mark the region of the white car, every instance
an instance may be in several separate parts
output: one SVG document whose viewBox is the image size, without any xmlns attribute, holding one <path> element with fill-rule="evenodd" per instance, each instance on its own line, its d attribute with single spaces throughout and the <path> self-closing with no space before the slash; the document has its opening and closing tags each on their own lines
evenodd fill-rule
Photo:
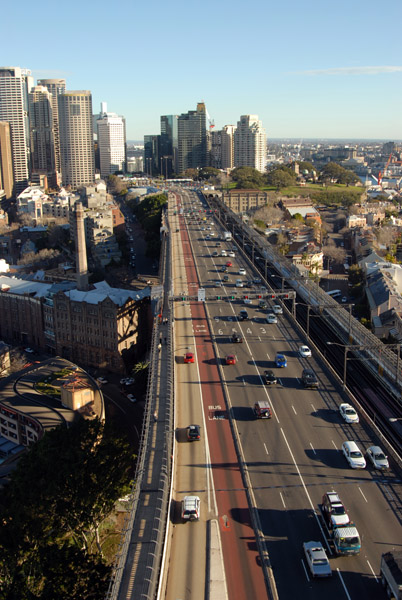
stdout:
<svg viewBox="0 0 402 600">
<path fill-rule="evenodd" d="M 345 441 L 342 445 L 342 451 L 351 468 L 356 469 L 364 469 L 366 466 L 366 462 L 363 455 L 355 441 Z"/>
<path fill-rule="evenodd" d="M 350 424 L 355 423 L 359 423 L 359 417 L 357 413 L 353 407 L 348 403 L 342 403 L 339 407 L 339 411 L 346 423 Z"/>
<path fill-rule="evenodd" d="M 181 515 L 183 520 L 187 520 L 192 521 L 200 519 L 200 498 L 197 496 L 185 496 L 182 502 L 182 513 Z"/>
<path fill-rule="evenodd" d="M 281 306 L 279 305 L 273 305 L 272 310 L 276 315 L 281 315 L 283 314 L 283 310 Z"/>
<path fill-rule="evenodd" d="M 32 348 L 28 347 L 27 346 L 24 350 L 26 353 L 30 354 L 34 354 L 34 350 Z"/>
<path fill-rule="evenodd" d="M 240 268 L 239 271 L 239 275 L 246 275 L 246 270 L 244 268 Z"/>
<path fill-rule="evenodd" d="M 243 287 L 243 283 L 241 279 L 237 279 L 236 282 L 236 287 L 241 288 Z"/>
<path fill-rule="evenodd" d="M 387 456 L 383 452 L 380 447 L 376 446 L 372 446 L 367 449 L 366 453 L 374 467 L 381 470 L 389 469 L 389 462 Z"/>
<path fill-rule="evenodd" d="M 321 542 L 310 541 L 303 543 L 303 548 L 307 564 L 312 576 L 315 577 L 332 577 L 332 572 L 328 558 Z"/>
<path fill-rule="evenodd" d="M 231 251 L 229 251 L 228 254 L 229 257 L 235 258 L 236 254 L 235 256 L 235 252 Z"/>
<path fill-rule="evenodd" d="M 252 300 L 248 298 L 244 299 L 244 304 L 246 305 L 250 305 L 252 304 Z"/>
<path fill-rule="evenodd" d="M 268 313 L 266 317 L 266 322 L 269 324 L 277 324 L 278 321 L 276 315 L 272 313 Z"/>
<path fill-rule="evenodd" d="M 311 357 L 312 355 L 311 351 L 308 346 L 304 345 L 299 348 L 299 353 L 300 357 L 307 358 Z"/>
<path fill-rule="evenodd" d="M 133 403 L 135 403 L 137 400 L 135 396 L 133 394 L 129 393 L 128 395 L 127 393 L 127 398 Z"/>
<path fill-rule="evenodd" d="M 107 384 L 108 382 L 108 380 L 106 378 L 102 377 L 98 377 L 97 380 L 98 383 L 103 384 Z"/>
<path fill-rule="evenodd" d="M 226 250 L 222 249 L 220 254 L 221 254 L 222 257 L 226 257 L 227 255 L 227 254 Z"/>
</svg>

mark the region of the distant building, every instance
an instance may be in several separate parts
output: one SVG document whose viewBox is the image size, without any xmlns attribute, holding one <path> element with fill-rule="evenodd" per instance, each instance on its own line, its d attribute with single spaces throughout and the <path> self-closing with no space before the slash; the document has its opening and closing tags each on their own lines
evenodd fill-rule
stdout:
<svg viewBox="0 0 402 600">
<path fill-rule="evenodd" d="M 14 184 L 12 152 L 10 123 L 5 121 L 0 121 L 0 190 L 3 190 L 5 199 L 11 199 L 13 195 Z"/>
<path fill-rule="evenodd" d="M 106 178 L 117 171 L 125 171 L 126 166 L 126 136 L 125 119 L 114 113 L 108 113 L 106 103 L 101 103 L 101 112 L 96 121 L 97 127 L 98 148 L 100 164 L 100 174 L 102 178 Z"/>
<path fill-rule="evenodd" d="M 56 171 L 55 154 L 55 148 L 53 130 L 53 120 L 52 95 L 46 87 L 42 86 L 34 86 L 29 93 L 29 113 L 32 173 L 46 174 L 50 186 L 55 187 L 58 183 Z"/>
<path fill-rule="evenodd" d="M 66 83 L 65 79 L 39 79 L 37 84 L 47 88 L 51 94 L 53 132 L 54 154 L 58 186 L 61 182 L 61 163 L 60 142 L 59 119 L 59 111 L 58 106 L 59 96 L 65 93 L 66 87 Z"/>
<path fill-rule="evenodd" d="M 11 144 L 15 192 L 18 193 L 28 186 L 30 174 L 30 158 L 29 135 L 28 106 L 28 93 L 33 85 L 34 81 L 29 70 L 18 67 L 0 67 L 0 121 L 5 121 L 9 123 L 11 131 Z"/>
<path fill-rule="evenodd" d="M 68 91 L 58 96 L 62 175 L 63 185 L 70 185 L 74 188 L 93 183 L 95 177 L 92 114 L 92 97 L 90 91 Z"/>
<path fill-rule="evenodd" d="M 161 164 L 161 175 L 163 175 L 165 179 L 171 178 L 173 174 L 178 172 L 178 115 L 163 115 L 161 118 L 160 154 Z"/>
<path fill-rule="evenodd" d="M 238 121 L 236 130 L 234 132 L 234 167 L 240 167 L 245 166 L 254 168 L 262 173 L 265 172 L 266 158 L 266 133 L 257 115 L 242 115 Z"/>
<path fill-rule="evenodd" d="M 268 193 L 260 190 L 246 189 L 234 189 L 222 192 L 222 202 L 236 213 L 241 213 L 267 205 L 269 197 Z"/>
<path fill-rule="evenodd" d="M 206 117 L 206 108 L 204 103 L 201 102 L 197 104 L 197 109 L 180 115 L 178 118 L 178 173 L 181 173 L 190 168 L 199 168 L 207 166 L 207 140 Z"/>
<path fill-rule="evenodd" d="M 222 128 L 221 135 L 221 168 L 225 170 L 227 169 L 229 170 L 233 169 L 234 165 L 234 133 L 237 128 L 233 125 L 227 125 Z"/>
</svg>

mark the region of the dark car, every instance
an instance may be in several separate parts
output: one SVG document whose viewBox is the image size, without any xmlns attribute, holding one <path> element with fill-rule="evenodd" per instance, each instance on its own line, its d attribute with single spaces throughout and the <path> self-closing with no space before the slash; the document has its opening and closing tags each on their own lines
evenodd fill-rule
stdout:
<svg viewBox="0 0 402 600">
<path fill-rule="evenodd" d="M 241 310 L 238 317 L 240 321 L 248 320 L 249 318 L 248 312 L 247 311 L 243 309 L 244 310 Z"/>
<path fill-rule="evenodd" d="M 277 379 L 273 371 L 271 370 L 265 370 L 264 373 L 264 380 L 267 385 L 275 384 L 277 383 Z"/>
<path fill-rule="evenodd" d="M 221 268 L 221 272 L 226 272 L 227 270 L 226 264 L 225 266 L 224 264 Z"/>
<path fill-rule="evenodd" d="M 318 388 L 318 381 L 316 376 L 313 370 L 311 369 L 307 368 L 303 370 L 302 377 L 302 381 L 305 388 Z"/>
<path fill-rule="evenodd" d="M 196 441 L 200 440 L 200 426 L 194 424 L 187 427 L 187 437 L 189 441 Z"/>
<path fill-rule="evenodd" d="M 233 333 L 231 340 L 234 343 L 241 343 L 243 342 L 243 338 L 237 333 Z"/>
</svg>

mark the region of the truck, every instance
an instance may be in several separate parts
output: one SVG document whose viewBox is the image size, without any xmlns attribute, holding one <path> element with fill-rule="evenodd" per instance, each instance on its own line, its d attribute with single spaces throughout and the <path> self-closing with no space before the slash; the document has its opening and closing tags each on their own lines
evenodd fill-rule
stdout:
<svg viewBox="0 0 402 600">
<path fill-rule="evenodd" d="M 393 550 L 382 554 L 381 559 L 380 570 L 381 582 L 387 593 L 388 599 L 402 600 L 402 550 Z"/>
<path fill-rule="evenodd" d="M 256 417 L 257 418 L 266 419 L 270 419 L 272 416 L 271 408 L 268 402 L 266 401 L 259 401 L 255 403 L 254 408 L 254 413 Z"/>
<path fill-rule="evenodd" d="M 224 231 L 222 235 L 222 240 L 225 241 L 231 241 L 232 239 L 232 234 L 228 231 Z"/>
<path fill-rule="evenodd" d="M 355 555 L 360 553 L 361 547 L 361 540 L 357 529 L 354 524 L 351 522 L 344 526 L 334 526 L 332 530 L 332 539 L 336 555 Z"/>
</svg>

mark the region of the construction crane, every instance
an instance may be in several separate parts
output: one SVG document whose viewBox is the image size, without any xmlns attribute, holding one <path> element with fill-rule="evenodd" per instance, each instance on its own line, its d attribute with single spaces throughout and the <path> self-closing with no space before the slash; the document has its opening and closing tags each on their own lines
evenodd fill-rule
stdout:
<svg viewBox="0 0 402 600">
<path fill-rule="evenodd" d="M 207 108 L 206 110 L 206 114 L 208 122 L 208 127 L 210 132 L 215 126 L 214 120 L 212 120 L 209 114 Z"/>
<path fill-rule="evenodd" d="M 378 177 L 378 185 L 382 185 L 382 178 L 388 174 L 388 168 L 390 164 L 402 164 L 402 161 L 394 160 L 392 160 L 394 153 L 391 153 L 388 158 L 387 162 L 383 170 L 379 172 Z"/>
</svg>

